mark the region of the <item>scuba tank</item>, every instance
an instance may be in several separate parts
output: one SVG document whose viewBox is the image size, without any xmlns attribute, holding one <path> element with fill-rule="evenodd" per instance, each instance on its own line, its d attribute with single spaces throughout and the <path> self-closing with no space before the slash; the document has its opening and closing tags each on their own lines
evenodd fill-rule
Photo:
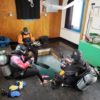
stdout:
<svg viewBox="0 0 100 100">
<path fill-rule="evenodd" d="M 4 77 L 7 77 L 11 75 L 11 71 L 9 66 L 8 63 L 9 62 L 8 57 L 5 53 L 4 51 L 0 51 L 0 68 L 2 73 Z"/>
<path fill-rule="evenodd" d="M 0 66 L 4 65 L 8 63 L 8 60 L 6 55 L 0 55 Z"/>
<path fill-rule="evenodd" d="M 88 73 L 82 77 L 77 83 L 76 86 L 79 90 L 83 91 L 87 89 L 89 86 L 97 81 L 97 76 L 91 73 Z"/>
<path fill-rule="evenodd" d="M 11 71 L 9 65 L 5 65 L 1 67 L 1 70 L 4 77 L 9 77 L 11 75 Z"/>
</svg>

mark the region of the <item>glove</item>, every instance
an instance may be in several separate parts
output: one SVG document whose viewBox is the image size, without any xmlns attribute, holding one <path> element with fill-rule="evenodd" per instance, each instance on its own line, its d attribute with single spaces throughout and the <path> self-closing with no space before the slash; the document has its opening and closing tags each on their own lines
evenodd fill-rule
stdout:
<svg viewBox="0 0 100 100">
<path fill-rule="evenodd" d="M 8 97 L 18 97 L 22 94 L 18 91 L 10 91 L 12 92 L 8 92 Z"/>
<path fill-rule="evenodd" d="M 26 82 L 22 81 L 15 81 L 17 82 L 13 85 L 9 86 L 9 91 L 17 91 L 23 89 L 25 86 L 26 88 L 27 83 L 26 85 Z"/>
<path fill-rule="evenodd" d="M 10 87 L 9 85 L 9 91 L 15 91 L 19 89 L 19 87 L 15 85 L 11 85 Z"/>
<path fill-rule="evenodd" d="M 34 57 L 30 58 L 31 59 L 27 61 L 32 65 L 34 62 Z"/>
<path fill-rule="evenodd" d="M 17 85 L 20 90 L 24 88 L 24 86 L 25 88 L 27 84 L 25 83 L 27 82 L 21 81 L 17 81 L 16 83 L 16 87 Z"/>
<path fill-rule="evenodd" d="M 16 90 L 14 91 L 7 91 L 3 89 L 1 91 L 2 96 L 14 97 L 18 97 L 22 94 L 20 92 Z"/>
<path fill-rule="evenodd" d="M 41 46 L 41 43 L 38 41 L 34 41 L 32 45 L 33 46 Z"/>
<path fill-rule="evenodd" d="M 25 60 L 25 61 L 30 60 L 32 60 L 34 58 L 33 56 L 28 56 Z M 32 59 L 31 59 L 31 58 L 32 58 Z"/>
<path fill-rule="evenodd" d="M 34 57 L 32 57 L 29 59 L 33 62 L 34 61 Z"/>
</svg>

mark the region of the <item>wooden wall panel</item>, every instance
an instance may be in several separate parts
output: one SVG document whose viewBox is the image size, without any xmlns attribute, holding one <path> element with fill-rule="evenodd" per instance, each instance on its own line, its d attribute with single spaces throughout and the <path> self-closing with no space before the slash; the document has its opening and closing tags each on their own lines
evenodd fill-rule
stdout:
<svg viewBox="0 0 100 100">
<path fill-rule="evenodd" d="M 8 37 L 15 41 L 17 41 L 17 37 L 20 32 L 23 28 L 24 27 L 28 27 L 30 31 L 35 38 L 38 38 L 39 36 L 48 35 L 48 36 L 53 38 L 58 37 L 59 37 L 60 31 L 61 13 L 60 11 L 59 11 L 55 13 L 48 13 L 47 16 L 44 16 L 44 14 L 41 14 L 41 18 L 40 19 L 28 20 L 20 20 L 16 18 L 16 11 L 15 4 L 15 0 L 9 0 L 7 3 L 7 0 L 0 0 L 0 34 Z M 12 12 L 13 16 L 9 16 L 9 13 Z M 60 5 L 61 3 L 61 1 L 63 0 L 60 0 Z"/>
<path fill-rule="evenodd" d="M 52 38 L 58 36 L 59 31 L 60 33 L 60 29 L 61 19 L 60 21 L 61 17 L 61 14 L 59 10 L 58 15 L 57 17 L 56 13 L 54 13 L 48 16 L 50 16 L 50 21 L 49 26 L 50 24 L 49 30 L 51 34 L 49 34 L 51 38 L 52 36 Z"/>
</svg>

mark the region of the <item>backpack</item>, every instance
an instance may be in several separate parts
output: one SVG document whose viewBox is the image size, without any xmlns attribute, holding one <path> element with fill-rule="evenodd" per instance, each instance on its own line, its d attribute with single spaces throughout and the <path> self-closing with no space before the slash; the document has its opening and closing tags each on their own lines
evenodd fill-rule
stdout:
<svg viewBox="0 0 100 100">
<path fill-rule="evenodd" d="M 48 36 L 41 36 L 39 39 L 40 43 L 44 46 L 47 46 L 49 42 L 49 40 Z"/>
</svg>

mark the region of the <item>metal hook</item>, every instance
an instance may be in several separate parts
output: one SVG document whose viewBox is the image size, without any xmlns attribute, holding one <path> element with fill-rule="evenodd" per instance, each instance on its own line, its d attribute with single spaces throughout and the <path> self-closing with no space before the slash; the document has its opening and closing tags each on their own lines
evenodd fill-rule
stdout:
<svg viewBox="0 0 100 100">
<path fill-rule="evenodd" d="M 34 4 L 31 3 L 30 6 L 33 7 L 34 7 Z"/>
<path fill-rule="evenodd" d="M 33 0 L 27 0 L 30 2 L 30 6 L 33 7 L 34 7 L 34 4 Z"/>
</svg>

